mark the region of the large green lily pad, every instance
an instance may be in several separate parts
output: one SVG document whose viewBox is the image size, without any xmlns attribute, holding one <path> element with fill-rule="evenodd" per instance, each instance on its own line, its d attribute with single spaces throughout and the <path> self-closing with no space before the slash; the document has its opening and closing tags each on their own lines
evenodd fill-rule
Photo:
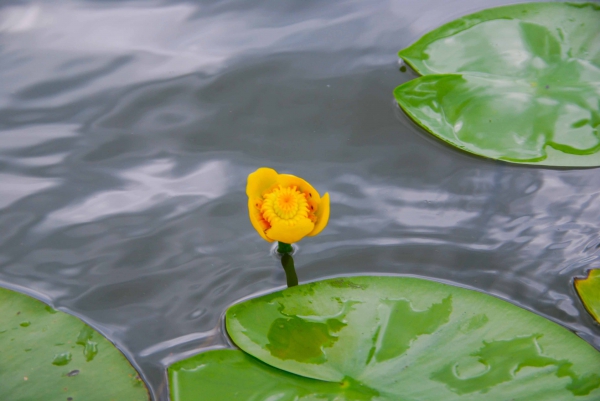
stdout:
<svg viewBox="0 0 600 401">
<path fill-rule="evenodd" d="M 600 399 L 600 353 L 573 333 L 546 319 L 497 298 L 474 291 L 421 279 L 402 277 L 353 277 L 326 280 L 294 287 L 232 306 L 226 313 L 226 325 L 229 335 L 242 350 L 274 367 L 302 376 L 336 383 L 340 388 L 351 387 L 364 398 L 354 398 L 346 393 L 341 399 L 406 400 L 596 400 Z M 198 380 L 206 380 L 200 371 Z"/>
<path fill-rule="evenodd" d="M 361 386 L 354 386 L 348 383 L 344 384 L 311 379 L 292 374 L 265 364 L 243 352 L 238 350 L 221 349 L 206 352 L 176 363 L 168 368 L 168 372 L 171 391 L 171 401 L 184 401 L 261 400 L 293 401 L 300 400 L 370 400 L 373 394 L 368 392 L 363 393 Z"/>
<path fill-rule="evenodd" d="M 411 46 L 399 52 L 399 56 L 423 76 L 397 87 L 394 94 L 399 104 L 412 119 L 435 136 L 463 150 L 482 156 L 511 162 L 541 165 L 579 167 L 600 166 L 600 4 L 542 3 L 528 3 L 489 9 L 457 19 L 427 34 Z"/>
<path fill-rule="evenodd" d="M 16 292 L 0 288 L 0 400 L 23 401 L 39 400 L 50 401 L 82 400 L 91 401 L 104 401 L 117 400 L 140 401 L 149 399 L 148 391 L 135 370 L 116 347 L 97 332 L 76 317 L 55 310 L 40 301 Z"/>
<path fill-rule="evenodd" d="M 584 279 L 575 278 L 575 287 L 585 307 L 598 323 L 600 323 L 600 269 L 593 269 L 588 273 L 588 277 Z"/>
</svg>

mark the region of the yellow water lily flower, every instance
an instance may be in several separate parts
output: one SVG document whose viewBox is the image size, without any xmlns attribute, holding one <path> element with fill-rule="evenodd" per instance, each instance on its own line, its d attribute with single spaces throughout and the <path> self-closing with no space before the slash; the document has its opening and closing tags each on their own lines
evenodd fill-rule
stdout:
<svg viewBox="0 0 600 401">
<path fill-rule="evenodd" d="M 278 241 L 289 244 L 297 242 L 306 236 L 313 236 L 319 234 L 327 224 L 330 212 L 329 194 L 327 193 L 321 198 L 318 192 L 307 182 L 301 178 L 286 174 L 278 174 L 274 169 L 262 167 L 250 174 L 248 178 L 246 191 L 249 199 L 248 204 L 250 221 L 259 234 L 268 242 Z"/>
</svg>

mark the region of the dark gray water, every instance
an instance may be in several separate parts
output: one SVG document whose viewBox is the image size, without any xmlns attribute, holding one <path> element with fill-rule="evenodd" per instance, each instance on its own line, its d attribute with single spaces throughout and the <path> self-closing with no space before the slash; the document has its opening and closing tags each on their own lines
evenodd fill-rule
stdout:
<svg viewBox="0 0 600 401">
<path fill-rule="evenodd" d="M 301 282 L 345 274 L 370 273 L 407 274 L 447 281 L 497 295 L 567 326 L 600 349 L 600 329 L 585 312 L 573 289 L 572 278 L 600 265 L 600 170 L 570 170 L 530 168 L 482 159 L 457 151 L 431 138 L 401 113 L 393 101 L 392 90 L 415 75 L 399 72 L 396 52 L 438 25 L 482 8 L 515 2 L 502 0 L 342 1 L 24 1 L 4 0 L 0 6 L 0 285 L 22 290 L 85 319 L 115 342 L 141 370 L 157 400 L 168 400 L 164 370 L 170 363 L 227 341 L 221 330 L 221 316 L 228 305 L 246 296 L 283 287 L 284 273 L 247 219 L 245 187 L 247 174 L 264 165 L 303 177 L 332 198 L 331 222 L 321 235 L 303 240 L 295 260 Z"/>
</svg>

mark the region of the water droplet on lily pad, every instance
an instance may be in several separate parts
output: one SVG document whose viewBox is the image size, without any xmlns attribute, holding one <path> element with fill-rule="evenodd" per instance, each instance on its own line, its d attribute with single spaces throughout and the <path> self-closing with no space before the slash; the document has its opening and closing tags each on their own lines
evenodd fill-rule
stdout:
<svg viewBox="0 0 600 401">
<path fill-rule="evenodd" d="M 54 357 L 52 364 L 59 366 L 63 366 L 68 364 L 71 360 L 72 356 L 70 352 L 62 352 L 64 353 L 56 354 Z"/>
<path fill-rule="evenodd" d="M 95 342 L 88 340 L 85 345 L 84 348 L 84 354 L 88 362 L 94 359 L 94 358 L 98 353 L 98 344 Z"/>
</svg>

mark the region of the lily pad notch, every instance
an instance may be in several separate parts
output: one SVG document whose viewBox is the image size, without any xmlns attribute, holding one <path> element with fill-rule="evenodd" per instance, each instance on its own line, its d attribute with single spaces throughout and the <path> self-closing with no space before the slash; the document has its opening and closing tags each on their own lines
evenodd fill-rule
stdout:
<svg viewBox="0 0 600 401">
<path fill-rule="evenodd" d="M 592 3 L 553 3 L 527 3 L 488 9 L 457 19 L 426 34 L 416 42 L 398 53 L 403 60 L 422 76 L 397 87 L 393 93 L 401 108 L 419 125 L 438 138 L 462 150 L 484 157 L 516 163 L 563 167 L 600 167 L 600 47 L 600 5 Z"/>
</svg>

